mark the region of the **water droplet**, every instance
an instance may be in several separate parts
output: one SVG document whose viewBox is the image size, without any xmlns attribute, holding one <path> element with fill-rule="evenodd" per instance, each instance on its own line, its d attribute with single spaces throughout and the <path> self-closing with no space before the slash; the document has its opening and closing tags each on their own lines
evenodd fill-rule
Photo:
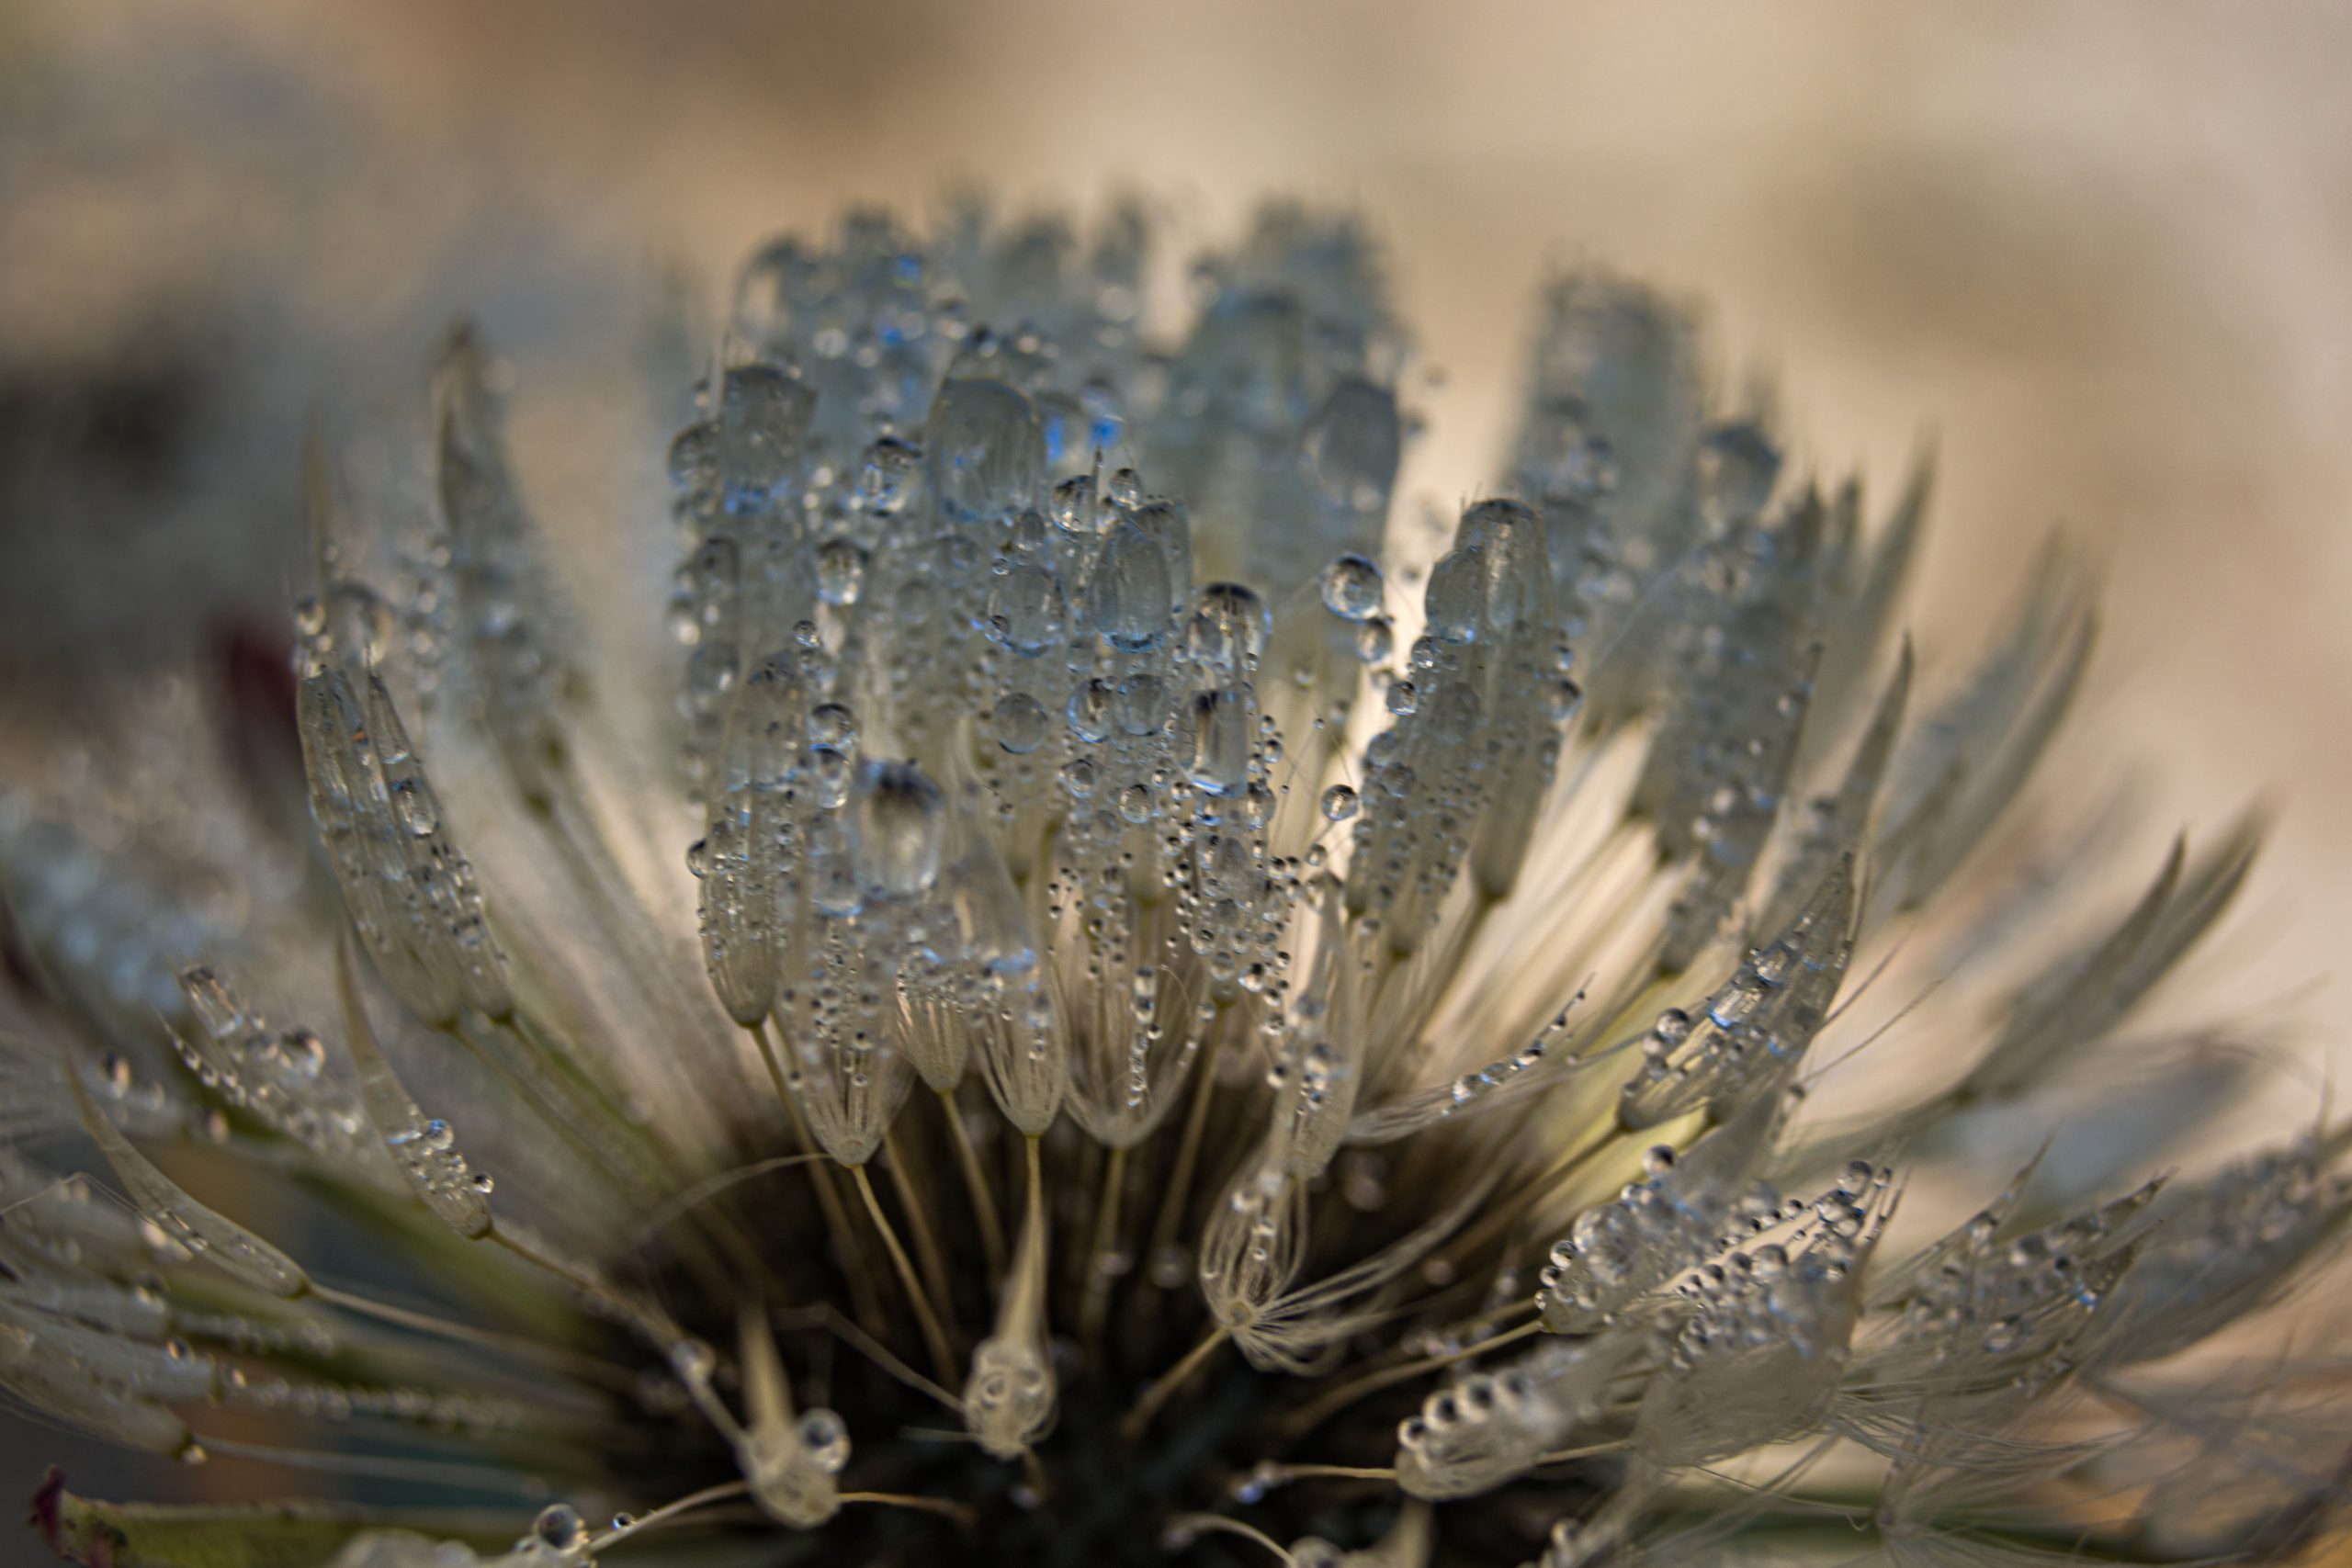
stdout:
<svg viewBox="0 0 2352 1568">
<path fill-rule="evenodd" d="M 1383 579 L 1378 564 L 1364 556 L 1351 553 L 1339 556 L 1326 567 L 1322 574 L 1320 587 L 1322 601 L 1329 613 L 1352 622 L 1363 622 L 1378 614 L 1382 604 Z"/>
<path fill-rule="evenodd" d="M 855 543 L 844 538 L 834 538 L 820 546 L 816 553 L 815 574 L 819 597 L 831 605 L 842 606 L 854 604 L 860 594 L 866 557 Z"/>
<path fill-rule="evenodd" d="M 1091 475 L 1080 475 L 1062 481 L 1054 488 L 1049 504 L 1050 514 L 1055 525 L 1069 534 L 1091 537 L 1098 533 L 1102 525 L 1112 520 L 1097 508 L 1093 480 Z"/>
<path fill-rule="evenodd" d="M 1474 547 L 1456 548 L 1442 558 L 1431 572 L 1424 596 L 1429 634 L 1445 644 L 1466 644 L 1477 639 L 1487 607 L 1489 568 L 1486 550 Z"/>
<path fill-rule="evenodd" d="M 439 826 L 436 802 L 421 779 L 414 776 L 404 776 L 389 781 L 388 791 L 395 816 L 410 837 L 424 839 L 434 836 Z"/>
<path fill-rule="evenodd" d="M 576 1509 L 568 1505 L 559 1503 L 548 1506 L 537 1517 L 532 1531 L 539 1541 L 559 1553 L 570 1552 L 584 1542 L 585 1525 Z"/>
<path fill-rule="evenodd" d="M 1329 504 L 1364 514 L 1385 511 L 1401 454 L 1401 424 L 1393 392 L 1351 376 L 1339 380 L 1303 432 L 1302 453 L 1317 486 Z"/>
<path fill-rule="evenodd" d="M 806 725 L 807 739 L 812 746 L 845 751 L 853 745 L 856 735 L 855 720 L 852 710 L 844 705 L 828 702 L 818 705 L 809 711 Z"/>
<path fill-rule="evenodd" d="M 1206 793 L 1221 796 L 1238 794 L 1246 784 L 1255 727 L 1255 706 L 1247 685 L 1195 694 L 1190 715 L 1193 746 L 1188 773 L 1194 784 Z"/>
<path fill-rule="evenodd" d="M 1168 558 L 1150 533 L 1132 520 L 1122 520 L 1106 536 L 1098 557 L 1090 593 L 1090 616 L 1094 630 L 1115 649 L 1130 652 L 1147 651 L 1167 638 L 1171 581 Z"/>
<path fill-rule="evenodd" d="M 855 863 L 860 885 L 889 897 L 913 897 L 928 890 L 937 879 L 945 830 L 944 802 L 938 788 L 911 762 L 868 761 L 860 768 L 854 802 Z"/>
<path fill-rule="evenodd" d="M 1385 694 L 1385 705 L 1391 714 L 1399 716 L 1409 716 L 1418 710 L 1418 690 L 1412 682 L 1396 681 L 1390 683 Z"/>
<path fill-rule="evenodd" d="M 900 511 L 906 502 L 908 487 L 921 458 L 916 449 L 897 439 L 884 437 L 868 447 L 859 479 L 859 498 L 870 511 L 887 515 Z"/>
<path fill-rule="evenodd" d="M 1016 755 L 1025 755 L 1035 751 L 1045 740 L 1048 732 L 1049 719 L 1046 710 L 1034 697 L 1025 693 L 1011 693 L 999 698 L 994 709 L 994 729 L 999 745 L 1007 752 Z"/>
<path fill-rule="evenodd" d="M 1271 631 L 1271 614 L 1256 592 L 1238 583 L 1215 582 L 1202 588 L 1196 597 L 1194 612 L 1187 629 L 1186 647 L 1191 658 L 1220 679 L 1231 680 L 1255 665 Z"/>
<path fill-rule="evenodd" d="M 241 1006 L 228 987 L 209 967 L 197 964 L 183 972 L 180 981 L 182 993 L 200 1025 L 214 1037 L 225 1037 L 244 1025 L 245 1018 Z"/>
<path fill-rule="evenodd" d="M 839 1474 L 850 1458 L 851 1445 L 846 1425 L 839 1415 L 829 1409 L 819 1408 L 807 1411 L 798 1421 L 797 1435 L 808 1451 L 810 1461 L 818 1469 L 829 1474 Z"/>
<path fill-rule="evenodd" d="M 1091 744 L 1106 739 L 1113 728 L 1112 711 L 1116 698 L 1114 690 L 1101 679 L 1091 679 L 1074 688 L 1066 707 L 1066 716 L 1072 730 L 1081 741 Z"/>
<path fill-rule="evenodd" d="M 1031 562 L 1017 563 L 995 581 L 989 595 L 987 631 L 991 637 L 1024 659 L 1040 656 L 1061 638 L 1066 603 L 1060 577 L 1050 570 Z"/>
<path fill-rule="evenodd" d="M 1702 519 L 1710 531 L 1717 534 L 1757 516 L 1768 501 L 1776 481 L 1781 458 L 1761 429 L 1752 423 L 1743 422 L 1712 427 L 1703 437 L 1696 461 L 1699 507 Z"/>
<path fill-rule="evenodd" d="M 1326 819 L 1334 822 L 1347 821 L 1357 814 L 1360 805 L 1356 792 L 1345 784 L 1332 785 L 1324 792 L 1320 799 L 1320 809 Z"/>
</svg>

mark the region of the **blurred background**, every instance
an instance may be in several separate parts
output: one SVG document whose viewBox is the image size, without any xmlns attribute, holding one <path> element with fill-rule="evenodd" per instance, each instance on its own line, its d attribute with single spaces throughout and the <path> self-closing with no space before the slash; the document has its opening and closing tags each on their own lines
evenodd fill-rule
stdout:
<svg viewBox="0 0 2352 1568">
<path fill-rule="evenodd" d="M 312 410 L 345 431 L 418 402 L 427 346 L 458 310 L 475 311 L 514 359 L 526 468 L 554 510 L 594 434 L 563 412 L 628 343 L 671 276 L 717 288 L 745 248 L 777 229 L 820 229 L 849 201 L 922 213 L 967 182 L 1015 207 L 1144 190 L 1188 247 L 1223 237 L 1267 193 L 1356 203 L 1386 242 L 1395 294 L 1422 351 L 1408 399 L 1428 420 L 1403 491 L 1447 510 L 1499 470 L 1536 285 L 1551 266 L 1589 257 L 1706 304 L 1725 379 L 1769 374 L 1801 465 L 1868 471 L 1883 498 L 1923 441 L 1939 452 L 1939 504 L 1911 616 L 1933 671 L 1988 632 L 2058 524 L 2102 567 L 2109 618 L 2086 719 L 2052 765 L 2132 801 L 2134 877 L 2179 823 L 2214 828 L 2258 793 L 2279 809 L 2272 847 L 2235 921 L 2202 960 L 2217 1000 L 2352 1063 L 2324 1021 L 2346 1011 L 2336 953 L 2352 927 L 2352 10 L 2338 4 L 1755 4 L 1024 0 L 814 6 L 669 1 L 0 0 L 0 768 L 35 766 L 70 742 L 119 679 L 196 668 L 243 628 L 278 628 L 300 558 L 299 446 Z M 24 1494 L 53 1458 L 93 1490 L 164 1485 L 83 1444 L 12 1423 L 0 1429 L 0 1493 Z"/>
</svg>

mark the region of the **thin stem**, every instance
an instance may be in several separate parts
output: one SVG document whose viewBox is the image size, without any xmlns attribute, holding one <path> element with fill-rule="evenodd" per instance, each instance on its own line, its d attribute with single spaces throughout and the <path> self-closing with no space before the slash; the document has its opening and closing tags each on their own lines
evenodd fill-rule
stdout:
<svg viewBox="0 0 2352 1568">
<path fill-rule="evenodd" d="M 1176 1540 L 1171 1551 L 1188 1543 L 1188 1538 L 1204 1530 L 1231 1534 L 1261 1545 L 1275 1555 L 1288 1568 L 1295 1568 L 1295 1560 L 1290 1551 L 1262 1531 L 1244 1521 L 1216 1514 L 1183 1514 L 1169 1519 L 1168 1535 Z"/>
<path fill-rule="evenodd" d="M 448 1320 L 390 1303 L 378 1302 L 320 1283 L 313 1279 L 309 1294 L 324 1304 L 417 1332 L 559 1367 L 571 1375 L 616 1390 L 634 1391 L 638 1386 L 637 1377 L 595 1358 L 529 1338 Z"/>
<path fill-rule="evenodd" d="M 897 1381 L 938 1402 L 953 1413 L 962 1415 L 963 1402 L 940 1385 L 912 1370 L 879 1341 L 867 1335 L 829 1303 L 819 1303 L 803 1312 L 788 1312 L 774 1314 L 781 1322 L 806 1317 L 836 1335 Z"/>
<path fill-rule="evenodd" d="M 1370 1468 L 1316 1463 L 1266 1465 L 1253 1472 L 1253 1478 L 1271 1485 L 1283 1484 L 1293 1481 L 1311 1479 L 1338 1479 L 1394 1480 L 1396 1472 L 1390 1467 Z"/>
<path fill-rule="evenodd" d="M 1110 1263 L 1114 1248 L 1128 1150 L 1123 1145 L 1111 1148 L 1096 1214 L 1096 1223 L 1084 1280 L 1080 1318 L 1080 1341 L 1090 1348 L 1090 1359 L 1100 1343 L 1114 1277 Z"/>
<path fill-rule="evenodd" d="M 1203 1062 L 1193 1075 L 1197 1085 L 1153 1233 L 1149 1259 L 1172 1247 L 1186 1208 L 1196 1159 L 1216 1088 L 1216 1075 L 1211 1063 Z"/>
<path fill-rule="evenodd" d="M 1630 1440 L 1621 1439 L 1593 1445 L 1554 1451 L 1540 1456 L 1535 1462 L 1536 1467 L 1626 1450 L 1632 1446 Z"/>
<path fill-rule="evenodd" d="M 1120 1424 L 1121 1434 L 1131 1441 L 1140 1437 L 1167 1401 L 1228 1337 L 1228 1330 L 1220 1325 L 1150 1386 Z"/>
<path fill-rule="evenodd" d="M 992 1283 L 1001 1279 L 1006 1266 L 1005 1241 L 1001 1221 L 991 1189 L 983 1171 L 968 1129 L 961 1116 L 952 1089 L 938 1090 L 941 1108 L 953 1132 L 953 1143 L 971 1201 Z"/>
<path fill-rule="evenodd" d="M 854 1313 L 867 1333 L 879 1336 L 883 1323 L 878 1294 L 866 1269 L 863 1251 L 833 1180 L 835 1175 L 827 1160 L 813 1162 L 810 1172 L 821 1213 L 847 1280 Z M 750 1026 L 776 1096 L 786 1110 L 802 1149 L 813 1156 L 820 1151 L 780 1065 L 775 1041 L 763 1019 Z"/>
<path fill-rule="evenodd" d="M 1458 1258 L 1466 1258 L 1501 1232 L 1517 1224 L 1538 1202 L 1576 1174 L 1595 1156 L 1614 1145 L 1614 1125 L 1611 1122 L 1599 1138 L 1582 1147 L 1569 1151 L 1499 1202 L 1488 1205 L 1480 1222 L 1454 1239 L 1447 1249 Z"/>
<path fill-rule="evenodd" d="M 751 1491 L 749 1481 L 739 1480 L 716 1485 L 682 1497 L 637 1517 L 594 1539 L 589 1545 L 592 1551 L 599 1551 L 695 1508 L 748 1495 Z"/>
<path fill-rule="evenodd" d="M 610 1314 L 639 1331 L 667 1355 L 685 1338 L 684 1333 L 658 1308 L 628 1300 L 595 1277 L 543 1252 L 508 1232 L 493 1227 L 482 1237 L 527 1262 L 556 1276 Z"/>
<path fill-rule="evenodd" d="M 905 1507 L 932 1513 L 951 1519 L 962 1529 L 969 1530 L 977 1520 L 973 1511 L 964 1505 L 946 1500 L 910 1495 L 877 1493 L 844 1493 L 839 1495 L 838 1501 L 843 1504 L 859 1503 Z"/>
<path fill-rule="evenodd" d="M 1325 1419 L 1363 1397 L 1421 1374 L 1478 1356 L 1540 1331 L 1541 1322 L 1531 1322 L 1457 1349 L 1426 1357 L 1367 1373 L 1327 1393 L 1283 1421 L 1278 1428 L 1286 1439 L 1304 1436 Z"/>
<path fill-rule="evenodd" d="M 885 1128 L 884 1149 L 893 1183 L 907 1212 L 915 1254 L 935 1305 L 953 1339 L 960 1337 L 948 1272 L 912 1170 L 908 1167 L 894 1128 Z"/>
<path fill-rule="evenodd" d="M 940 1380 L 944 1383 L 956 1376 L 954 1359 L 946 1337 L 916 1273 L 915 1268 L 891 1224 L 863 1164 L 849 1168 L 867 1210 L 877 1229 L 916 1317 Z"/>
<path fill-rule="evenodd" d="M 284 1449 L 198 1436 L 195 1439 L 198 1452 L 288 1467 L 482 1491 L 539 1495 L 546 1489 L 543 1479 L 474 1462 L 448 1462 L 306 1450 Z"/>
<path fill-rule="evenodd" d="M 771 1157 L 710 1176 L 666 1201 L 639 1222 L 632 1235 L 632 1247 L 643 1245 L 662 1228 L 704 1201 L 738 1184 L 779 1170 L 819 1161 L 823 1156 L 806 1152 L 799 1154 Z"/>
</svg>

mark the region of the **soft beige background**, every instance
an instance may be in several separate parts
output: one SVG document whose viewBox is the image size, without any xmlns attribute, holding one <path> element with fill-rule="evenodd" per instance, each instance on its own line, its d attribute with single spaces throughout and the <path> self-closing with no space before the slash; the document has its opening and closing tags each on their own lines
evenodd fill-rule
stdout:
<svg viewBox="0 0 2352 1568">
<path fill-rule="evenodd" d="M 52 461 L 0 518 L 0 676 L 20 723 L 96 648 L 153 660 L 236 606 L 276 614 L 292 529 L 292 443 L 312 402 L 362 403 L 407 374 L 448 309 L 476 303 L 531 377 L 567 335 L 620 321 L 659 260 L 675 256 L 708 276 L 770 229 L 816 225 L 851 199 L 921 207 L 960 175 L 1030 201 L 1142 185 L 1203 238 L 1270 190 L 1356 201 L 1386 235 L 1402 308 L 1446 381 L 1417 398 L 1432 421 L 1410 488 L 1451 502 L 1489 474 L 1515 391 L 1530 293 L 1547 264 L 1588 254 L 1711 301 L 1729 369 L 1770 369 L 1807 462 L 1867 465 L 1884 492 L 1922 433 L 1936 434 L 1943 482 L 1917 615 L 1932 656 L 1983 628 L 2061 521 L 2104 563 L 2110 613 L 2090 724 L 2059 761 L 2094 789 L 2134 779 L 2147 864 L 2174 823 L 2212 823 L 2260 791 L 2282 807 L 2274 846 L 2232 935 L 2206 961 L 2212 1007 L 2309 1020 L 2301 1037 L 2339 1050 L 2337 951 L 2352 923 L 2348 593 L 2352 572 L 2352 8 L 2337 4 L 1441 3 L 620 4 L 620 0 L 193 0 L 175 6 L 13 4 L 0 9 L 0 414 L 62 378 L 152 355 L 184 376 L 188 436 L 146 488 Z"/>
</svg>

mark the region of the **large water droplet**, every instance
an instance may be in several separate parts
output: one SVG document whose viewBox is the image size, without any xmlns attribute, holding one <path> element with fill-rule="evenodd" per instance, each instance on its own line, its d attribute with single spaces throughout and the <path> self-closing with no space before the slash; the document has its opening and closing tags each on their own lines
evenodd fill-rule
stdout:
<svg viewBox="0 0 2352 1568">
<path fill-rule="evenodd" d="M 1253 664 L 1262 650 L 1271 629 L 1271 614 L 1256 592 L 1241 584 L 1217 581 L 1201 588 L 1187 631 L 1187 650 L 1193 660 L 1221 679 L 1233 679 Z"/>
<path fill-rule="evenodd" d="M 1448 644 L 1467 644 L 1477 639 L 1487 597 L 1487 562 L 1485 550 L 1474 547 L 1455 548 L 1441 559 L 1431 572 L 1424 597 L 1429 634 Z"/>
<path fill-rule="evenodd" d="M 1246 784 L 1256 721 L 1255 704 L 1246 685 L 1195 694 L 1190 714 L 1193 745 L 1188 773 L 1193 784 L 1206 793 L 1221 796 L 1238 794 Z"/>
<path fill-rule="evenodd" d="M 1147 651 L 1162 642 L 1168 634 L 1170 572 L 1166 557 L 1149 533 L 1130 519 L 1116 524 L 1102 543 L 1091 586 L 1090 613 L 1093 629 L 1114 649 L 1130 652 Z"/>
<path fill-rule="evenodd" d="M 945 830 L 945 808 L 941 792 L 913 763 L 874 760 L 861 766 L 852 806 L 857 877 L 861 886 L 888 897 L 908 897 L 926 892 L 937 880 Z"/>
<path fill-rule="evenodd" d="M 1012 515 L 1034 501 L 1046 463 L 1044 438 L 1034 405 L 1021 390 L 996 379 L 957 377 L 945 381 L 937 396 L 925 431 L 933 483 L 950 518 L 999 518 Z"/>
<path fill-rule="evenodd" d="M 1024 561 L 1014 565 L 995 580 L 989 600 L 988 631 L 994 639 L 1023 658 L 1038 657 L 1061 639 L 1065 598 L 1059 576 L 1046 568 Z"/>
<path fill-rule="evenodd" d="M 1375 513 L 1385 510 L 1397 469 L 1401 447 L 1401 426 L 1393 393 L 1359 378 L 1341 378 L 1308 423 L 1302 442 L 1307 468 L 1326 501 L 1333 506 L 1363 513 Z"/>
</svg>

